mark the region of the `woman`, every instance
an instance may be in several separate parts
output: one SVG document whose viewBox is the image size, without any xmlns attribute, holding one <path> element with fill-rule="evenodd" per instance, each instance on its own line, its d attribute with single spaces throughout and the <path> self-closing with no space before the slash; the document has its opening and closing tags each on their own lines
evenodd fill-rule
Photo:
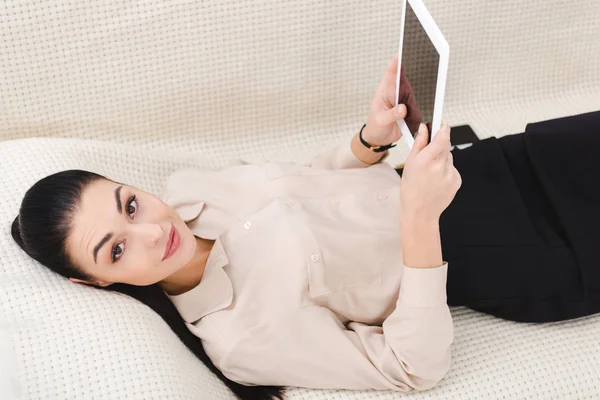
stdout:
<svg viewBox="0 0 600 400">
<path fill-rule="evenodd" d="M 13 239 L 34 259 L 74 282 L 123 293 L 140 300 L 160 314 L 180 338 L 235 394 L 244 399 L 281 398 L 283 385 L 317 388 L 424 390 L 435 386 L 449 371 L 453 327 L 448 305 L 463 305 L 508 319 L 537 322 L 572 318 L 599 312 L 593 285 L 586 285 L 595 276 L 579 257 L 592 247 L 574 246 L 571 240 L 585 231 L 572 229 L 569 218 L 582 217 L 563 210 L 573 202 L 553 203 L 559 196 L 540 189 L 551 187 L 535 168 L 548 162 L 531 162 L 525 135 L 485 140 L 465 150 L 450 152 L 450 129 L 445 124 L 428 145 L 428 131 L 422 124 L 401 175 L 381 161 L 389 144 L 401 138 L 396 121 L 406 116 L 406 106 L 392 107 L 397 56 L 393 57 L 376 92 L 367 124 L 350 142 L 303 165 L 288 163 L 234 166 L 216 171 L 185 169 L 174 172 L 167 181 L 163 199 L 87 171 L 65 171 L 45 177 L 28 190 L 12 226 Z M 580 196 L 591 185 L 582 185 Z"/>
</svg>

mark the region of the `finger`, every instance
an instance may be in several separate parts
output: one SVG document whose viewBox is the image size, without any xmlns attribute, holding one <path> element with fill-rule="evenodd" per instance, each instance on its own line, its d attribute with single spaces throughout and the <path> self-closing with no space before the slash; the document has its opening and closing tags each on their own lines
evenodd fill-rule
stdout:
<svg viewBox="0 0 600 400">
<path fill-rule="evenodd" d="M 462 184 L 462 177 L 459 171 L 454 167 L 453 168 L 453 172 L 456 177 L 456 183 L 458 188 L 457 190 L 461 188 Z"/>
<path fill-rule="evenodd" d="M 441 141 L 449 140 L 450 136 L 450 127 L 446 124 L 442 123 L 438 131 L 437 130 L 436 138 L 434 138 L 435 141 L 438 136 L 439 136 Z M 431 132 L 432 127 L 430 122 L 428 125 Z"/>
<path fill-rule="evenodd" d="M 453 166 L 453 156 L 452 152 L 449 151 L 447 154 L 445 172 L 447 173 L 452 170 Z"/>
<path fill-rule="evenodd" d="M 398 62 L 398 53 L 396 52 L 392 59 L 388 62 L 387 66 L 385 71 L 386 75 L 391 75 L 395 76 L 397 72 Z"/>
<path fill-rule="evenodd" d="M 444 155 L 448 152 L 450 148 L 449 141 L 446 141 L 438 134 L 430 143 L 424 151 L 424 155 L 428 158 L 433 160 L 438 159 Z"/>
<path fill-rule="evenodd" d="M 384 93 L 390 90 L 390 86 L 396 81 L 396 77 L 398 65 L 398 53 L 396 53 L 392 59 L 388 63 L 385 68 L 384 74 L 377 88 L 377 91 Z M 392 94 L 394 91 L 392 89 Z"/>
<path fill-rule="evenodd" d="M 451 138 L 451 130 L 450 126 L 446 124 L 442 124 L 443 127 L 445 127 L 445 141 L 447 148 L 448 153 L 452 147 Z"/>
<path fill-rule="evenodd" d="M 433 159 L 437 158 L 446 153 L 450 150 L 451 146 L 450 139 L 449 126 L 442 124 L 440 129 L 426 150 L 429 156 Z"/>
<path fill-rule="evenodd" d="M 385 125 L 390 125 L 396 122 L 397 121 L 405 118 L 407 114 L 407 109 L 406 105 L 403 104 L 399 104 L 399 105 L 390 109 L 385 112 L 385 122 L 384 120 Z"/>
<path fill-rule="evenodd" d="M 427 129 L 424 124 L 421 123 L 418 128 L 417 134 L 416 135 L 413 146 L 407 158 L 411 158 L 423 150 L 427 146 L 428 142 L 428 134 Z"/>
</svg>

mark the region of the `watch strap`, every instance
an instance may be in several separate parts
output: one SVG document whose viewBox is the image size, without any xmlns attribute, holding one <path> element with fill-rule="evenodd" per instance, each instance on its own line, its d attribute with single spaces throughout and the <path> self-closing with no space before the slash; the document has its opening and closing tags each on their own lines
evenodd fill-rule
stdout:
<svg viewBox="0 0 600 400">
<path fill-rule="evenodd" d="M 362 132 L 365 126 L 366 126 L 366 122 L 360 130 L 359 135 L 359 139 L 362 144 L 370 150 L 376 153 L 384 152 L 385 151 L 391 148 L 396 146 L 396 144 L 381 145 L 379 146 L 372 145 L 365 141 L 362 136 Z"/>
</svg>

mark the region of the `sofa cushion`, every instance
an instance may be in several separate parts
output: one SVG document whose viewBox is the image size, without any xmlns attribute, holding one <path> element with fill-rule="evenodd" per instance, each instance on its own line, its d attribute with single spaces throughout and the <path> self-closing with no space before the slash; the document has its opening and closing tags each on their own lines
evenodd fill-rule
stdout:
<svg viewBox="0 0 600 400">
<path fill-rule="evenodd" d="M 17 212 L 23 193 L 38 179 L 53 172 L 74 168 L 87 169 L 160 195 L 162 183 L 170 172 L 180 167 L 193 166 L 213 168 L 230 163 L 227 158 L 196 154 L 149 151 L 116 143 L 70 139 L 39 138 L 0 142 L 0 223 L 4 231 L 0 235 L 0 315 L 4 315 L 13 335 L 15 365 L 13 369 L 25 398 L 34 399 L 63 398 L 141 398 L 148 399 L 233 398 L 228 391 L 177 338 L 159 316 L 142 304 L 123 295 L 103 292 L 91 287 L 73 284 L 29 259 L 13 241 L 10 235 L 10 225 Z M 402 396 L 410 399 L 441 398 L 509 398 L 525 396 L 532 399 L 596 397 L 600 381 L 600 340 L 600 315 L 549 324 L 522 324 L 502 320 L 461 307 L 452 307 L 451 311 L 455 322 L 452 369 L 438 386 L 429 391 Z M 287 396 L 292 399 L 338 399 L 342 392 L 290 388 Z M 363 391 L 343 393 L 345 399 L 395 399 L 399 393 Z"/>
</svg>

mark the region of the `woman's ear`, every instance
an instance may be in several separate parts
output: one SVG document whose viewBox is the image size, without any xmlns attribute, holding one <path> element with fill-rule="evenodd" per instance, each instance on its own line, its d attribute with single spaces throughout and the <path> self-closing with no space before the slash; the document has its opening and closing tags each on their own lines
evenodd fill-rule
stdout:
<svg viewBox="0 0 600 400">
<path fill-rule="evenodd" d="M 78 278 L 70 278 L 72 277 L 68 278 L 71 282 L 85 284 L 85 285 L 94 286 L 106 287 L 106 286 L 110 285 L 110 283 L 102 282 L 98 282 L 76 279 Z"/>
</svg>

